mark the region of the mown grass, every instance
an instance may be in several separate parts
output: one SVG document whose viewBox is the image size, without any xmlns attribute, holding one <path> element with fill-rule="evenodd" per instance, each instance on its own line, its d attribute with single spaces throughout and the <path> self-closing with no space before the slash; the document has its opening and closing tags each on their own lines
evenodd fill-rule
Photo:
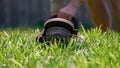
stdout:
<svg viewBox="0 0 120 68">
<path fill-rule="evenodd" d="M 39 29 L 30 29 L 32 28 L 24 29 L 18 28 L 16 29 L 0 29 L 0 68 L 120 68 L 120 34 L 116 32 L 108 30 L 107 32 L 103 33 L 102 33 L 100 29 L 93 29 L 85 31 L 83 28 L 81 32 L 79 32 L 79 33 L 87 37 L 84 41 L 79 40 L 79 39 L 76 41 L 73 40 L 75 39 L 71 39 L 67 45 L 67 43 L 57 42 L 56 40 L 52 41 L 48 41 L 43 43 L 39 43 L 35 41 L 35 38 L 37 34 L 39 31 Z M 51 42 L 48 47 L 47 42 Z M 59 47 L 61 46 L 66 46 L 64 47 Z"/>
</svg>

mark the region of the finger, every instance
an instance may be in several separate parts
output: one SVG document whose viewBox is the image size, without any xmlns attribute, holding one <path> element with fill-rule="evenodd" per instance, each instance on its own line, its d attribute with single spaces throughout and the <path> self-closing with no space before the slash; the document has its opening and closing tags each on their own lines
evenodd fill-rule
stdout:
<svg viewBox="0 0 120 68">
<path fill-rule="evenodd" d="M 58 14 L 58 18 L 60 18 L 64 17 L 64 13 L 60 12 Z"/>
<path fill-rule="evenodd" d="M 69 20 L 71 20 L 73 16 L 70 15 L 68 19 Z"/>
<path fill-rule="evenodd" d="M 58 14 L 58 18 L 63 18 L 69 20 L 73 19 L 72 18 L 72 15 L 66 13 L 60 12 Z"/>
<path fill-rule="evenodd" d="M 68 19 L 66 20 L 71 20 L 72 18 L 72 16 L 68 14 L 62 14 L 61 18 Z"/>
</svg>

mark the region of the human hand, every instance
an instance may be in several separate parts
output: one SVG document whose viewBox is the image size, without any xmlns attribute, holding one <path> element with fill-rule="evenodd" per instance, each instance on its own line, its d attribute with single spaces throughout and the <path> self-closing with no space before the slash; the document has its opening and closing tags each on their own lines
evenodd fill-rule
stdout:
<svg viewBox="0 0 120 68">
<path fill-rule="evenodd" d="M 75 15 L 78 8 L 76 8 L 71 5 L 67 5 L 67 6 L 59 10 L 58 14 L 58 18 L 63 18 L 69 20 L 71 20 L 74 15 Z"/>
</svg>

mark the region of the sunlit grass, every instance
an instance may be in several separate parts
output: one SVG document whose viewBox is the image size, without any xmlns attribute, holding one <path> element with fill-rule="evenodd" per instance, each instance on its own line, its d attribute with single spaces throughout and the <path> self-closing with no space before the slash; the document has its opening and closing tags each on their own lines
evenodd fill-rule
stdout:
<svg viewBox="0 0 120 68">
<path fill-rule="evenodd" d="M 75 39 L 71 39 L 68 44 L 66 43 L 62 43 L 60 40 L 59 42 L 55 40 L 53 41 L 48 41 L 43 43 L 39 43 L 35 41 L 35 38 L 39 31 L 39 29 L 33 29 L 29 28 L 27 29 L 18 28 L 14 29 L 0 29 L 0 68 L 120 68 L 120 34 L 116 32 L 108 30 L 107 32 L 103 33 L 102 34 L 101 30 L 96 28 L 96 29 L 87 30 L 87 31 L 82 28 L 81 32 L 78 33 L 81 34 L 85 36 L 87 38 L 83 41 L 79 40 L 79 39 L 76 41 L 73 40 Z M 50 43 L 48 47 L 47 42 L 51 42 Z"/>
</svg>

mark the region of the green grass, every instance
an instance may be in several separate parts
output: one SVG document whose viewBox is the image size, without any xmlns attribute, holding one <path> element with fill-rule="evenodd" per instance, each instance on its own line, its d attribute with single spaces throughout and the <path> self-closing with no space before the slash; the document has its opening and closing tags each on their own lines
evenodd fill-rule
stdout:
<svg viewBox="0 0 120 68">
<path fill-rule="evenodd" d="M 87 39 L 83 41 L 77 40 L 78 41 L 74 41 L 73 39 L 70 40 L 68 44 L 60 42 L 61 41 L 57 42 L 54 39 L 53 43 L 52 41 L 48 41 L 43 43 L 37 43 L 35 40 L 35 38 L 37 34 L 39 31 L 38 29 L 30 29 L 32 28 L 24 29 L 19 28 L 15 29 L 0 29 L 0 68 L 120 68 L 120 34 L 116 32 L 108 30 L 107 32 L 103 33 L 98 29 L 93 29 L 86 31 L 83 28 L 82 31 L 79 33 L 87 37 Z M 52 43 L 49 46 L 45 43 L 50 42 Z M 60 47 L 60 46 L 64 46 L 65 47 Z M 67 44 L 67 48 L 66 46 Z"/>
</svg>

